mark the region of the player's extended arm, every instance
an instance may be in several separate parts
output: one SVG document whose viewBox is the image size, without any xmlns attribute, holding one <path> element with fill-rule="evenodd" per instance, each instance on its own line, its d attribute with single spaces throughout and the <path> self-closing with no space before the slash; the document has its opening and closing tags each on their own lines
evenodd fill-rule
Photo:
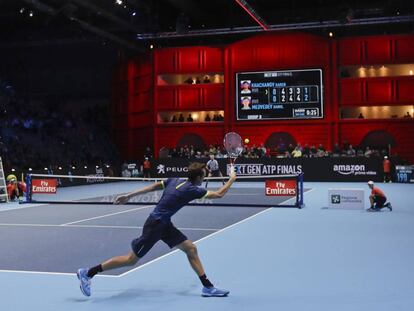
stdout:
<svg viewBox="0 0 414 311">
<path fill-rule="evenodd" d="M 214 199 L 222 198 L 227 192 L 228 190 L 236 179 L 236 175 L 233 164 L 230 168 L 230 177 L 229 179 L 219 190 L 215 191 L 208 191 L 207 196 L 206 194 L 205 198 Z"/>
<path fill-rule="evenodd" d="M 162 182 L 157 182 L 148 186 L 129 193 L 124 195 L 117 196 L 114 201 L 114 204 L 124 204 L 130 199 L 135 196 L 146 193 L 154 191 L 163 189 L 164 187 Z"/>
</svg>

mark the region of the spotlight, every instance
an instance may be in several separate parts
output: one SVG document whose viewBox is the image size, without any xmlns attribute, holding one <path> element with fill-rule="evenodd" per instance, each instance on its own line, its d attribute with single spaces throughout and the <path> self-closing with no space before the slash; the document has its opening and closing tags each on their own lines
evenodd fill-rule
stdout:
<svg viewBox="0 0 414 311">
<path fill-rule="evenodd" d="M 333 37 L 333 32 L 330 32 L 328 33 L 329 37 Z"/>
<path fill-rule="evenodd" d="M 115 3 L 119 5 L 122 5 L 123 3 L 123 1 L 121 0 L 116 0 Z"/>
<path fill-rule="evenodd" d="M 43 169 L 46 171 L 49 169 L 46 167 Z"/>
<path fill-rule="evenodd" d="M 132 16 L 136 16 L 136 12 L 134 12 L 133 11 Z"/>
<path fill-rule="evenodd" d="M 19 12 L 21 13 L 19 14 L 23 14 L 25 12 L 25 8 L 21 8 Z"/>
<path fill-rule="evenodd" d="M 98 165 L 95 166 L 97 170 L 99 167 Z"/>
<path fill-rule="evenodd" d="M 33 17 L 34 13 L 31 11 L 30 10 L 29 16 L 32 17 Z"/>
<path fill-rule="evenodd" d="M 32 171 L 32 168 L 27 169 L 30 171 Z"/>
<path fill-rule="evenodd" d="M 72 166 L 72 169 L 75 170 L 77 168 L 74 166 Z"/>
<path fill-rule="evenodd" d="M 62 170 L 62 167 L 60 166 L 57 168 L 60 170 Z"/>
<path fill-rule="evenodd" d="M 84 166 L 84 169 L 87 169 L 87 166 Z"/>
<path fill-rule="evenodd" d="M 13 168 L 10 170 L 13 172 L 17 171 Z"/>
<path fill-rule="evenodd" d="M 154 45 L 152 43 L 149 47 L 151 48 L 149 49 L 153 49 L 154 47 Z"/>
</svg>

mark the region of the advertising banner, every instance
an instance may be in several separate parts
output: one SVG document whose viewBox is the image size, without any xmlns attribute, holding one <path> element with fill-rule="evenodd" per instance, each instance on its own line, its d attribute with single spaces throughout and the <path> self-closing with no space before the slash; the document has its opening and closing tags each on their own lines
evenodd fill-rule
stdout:
<svg viewBox="0 0 414 311">
<path fill-rule="evenodd" d="M 297 175 L 304 172 L 304 181 L 315 181 L 364 182 L 369 180 L 378 181 L 382 181 L 383 175 L 381 159 L 377 158 L 339 158 L 269 158 L 251 159 L 243 158 L 237 159 L 235 166 L 238 176 L 280 175 Z M 152 160 L 152 169 L 151 176 L 159 178 L 178 177 L 186 177 L 189 163 L 194 162 L 201 162 L 205 163 L 209 159 L 195 159 L 169 158 L 165 159 Z M 223 175 L 228 175 L 229 169 L 229 159 L 218 159 L 220 169 Z"/>
<path fill-rule="evenodd" d="M 32 193 L 52 194 L 55 194 L 57 191 L 57 179 L 33 179 L 32 182 Z"/>
<path fill-rule="evenodd" d="M 364 209 L 364 189 L 328 189 L 328 207 L 331 208 L 354 209 Z"/>
<path fill-rule="evenodd" d="M 268 196 L 296 196 L 297 192 L 297 185 L 296 180 L 266 180 L 265 183 L 265 195 Z"/>
</svg>

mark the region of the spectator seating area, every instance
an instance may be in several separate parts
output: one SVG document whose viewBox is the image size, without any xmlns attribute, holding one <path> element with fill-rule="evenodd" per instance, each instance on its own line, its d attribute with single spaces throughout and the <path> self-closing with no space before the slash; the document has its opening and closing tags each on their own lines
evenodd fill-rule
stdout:
<svg viewBox="0 0 414 311">
<path fill-rule="evenodd" d="M 281 144 L 274 148 L 268 148 L 264 146 L 264 144 L 257 145 L 253 144 L 245 145 L 244 150 L 241 156 L 245 158 L 250 158 L 273 157 L 277 158 L 304 157 L 382 157 L 388 155 L 388 151 L 384 149 L 379 150 L 368 147 L 355 147 L 346 142 L 341 146 L 335 143 L 333 150 L 327 150 L 321 143 L 317 146 L 308 144 L 302 145 L 299 143 L 296 145 L 291 144 L 287 145 Z M 215 145 L 211 145 L 206 148 L 198 149 L 191 145 L 188 145 L 177 148 L 172 148 L 164 147 L 160 153 L 160 157 L 179 158 L 208 158 L 210 154 L 214 154 L 216 158 L 225 158 L 227 155 L 224 149 L 221 145 L 217 144 Z"/>
<path fill-rule="evenodd" d="M 13 93 L 2 91 L 0 95 L 0 153 L 3 159 L 6 171 L 14 170 L 24 172 L 30 169 L 35 170 L 51 169 L 61 167 L 100 166 L 113 164 L 117 165 L 119 156 L 109 136 L 106 106 L 88 101 L 82 102 L 74 102 L 52 99 L 46 101 L 38 100 L 27 100 L 19 98 Z"/>
</svg>

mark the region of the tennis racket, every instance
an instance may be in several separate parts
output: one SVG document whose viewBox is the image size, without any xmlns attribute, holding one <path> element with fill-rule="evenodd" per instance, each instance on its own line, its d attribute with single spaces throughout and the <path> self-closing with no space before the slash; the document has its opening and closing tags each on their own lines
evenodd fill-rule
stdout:
<svg viewBox="0 0 414 311">
<path fill-rule="evenodd" d="M 242 139 L 240 135 L 234 132 L 230 132 L 225 135 L 223 143 L 226 150 L 230 159 L 230 163 L 233 165 L 237 158 L 243 151 Z"/>
</svg>

